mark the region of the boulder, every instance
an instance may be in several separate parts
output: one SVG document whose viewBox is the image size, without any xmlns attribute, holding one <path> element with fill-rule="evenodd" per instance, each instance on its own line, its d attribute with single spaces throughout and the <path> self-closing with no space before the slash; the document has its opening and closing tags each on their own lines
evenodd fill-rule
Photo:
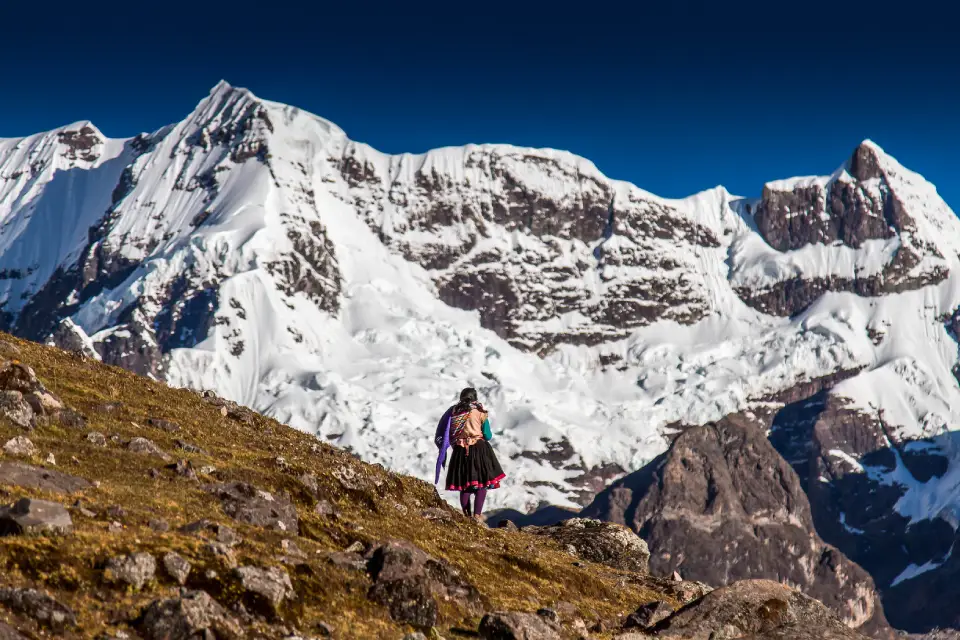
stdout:
<svg viewBox="0 0 960 640">
<path fill-rule="evenodd" d="M 6 587 L 0 589 L 0 603 L 6 608 L 16 613 L 33 620 L 39 624 L 59 633 L 77 624 L 74 612 L 68 607 L 47 594 L 33 589 L 27 589 Z"/>
<path fill-rule="evenodd" d="M 0 414 L 16 426 L 23 429 L 32 429 L 35 425 L 35 414 L 34 410 L 26 400 L 20 391 L 10 390 L 0 391 Z"/>
<path fill-rule="evenodd" d="M 637 608 L 633 613 L 628 616 L 623 625 L 624 628 L 639 628 L 643 629 L 651 627 L 673 614 L 674 610 L 672 606 L 660 599 L 644 604 Z"/>
<path fill-rule="evenodd" d="M 647 573 L 650 553 L 645 541 L 627 527 L 617 524 L 584 518 L 573 518 L 563 521 L 559 525 L 544 527 L 524 527 L 524 531 L 552 538 L 581 559 L 606 565 L 618 569 Z"/>
<path fill-rule="evenodd" d="M 162 450 L 153 442 L 147 438 L 139 437 L 135 437 L 128 442 L 127 449 L 132 452 L 137 453 L 156 456 L 166 461 L 171 460 L 171 457 Z"/>
<path fill-rule="evenodd" d="M 234 482 L 208 485 L 204 489 L 220 499 L 224 512 L 236 521 L 256 526 L 283 531 L 295 534 L 299 532 L 299 523 L 295 506 L 284 496 L 276 496 L 246 483 Z"/>
<path fill-rule="evenodd" d="M 175 552 L 168 552 L 162 558 L 162 564 L 167 574 L 175 580 L 178 584 L 183 585 L 185 584 L 192 568 L 191 563 Z"/>
<path fill-rule="evenodd" d="M 450 565 L 427 554 L 407 541 L 389 541 L 374 547 L 368 554 L 368 570 L 374 582 L 368 593 L 370 599 L 388 607 L 391 615 L 398 622 L 429 628 L 436 624 L 438 615 L 437 598 L 454 601 L 469 611 L 479 611 L 482 603 L 479 592 Z"/>
<path fill-rule="evenodd" d="M 325 555 L 326 560 L 332 565 L 338 568 L 357 571 L 365 571 L 367 566 L 367 560 L 357 553 L 343 552 L 330 552 Z"/>
<path fill-rule="evenodd" d="M 63 403 L 51 393 L 44 391 L 34 391 L 22 396 L 24 401 L 28 404 L 36 416 L 47 416 L 54 415 L 65 408 Z"/>
<path fill-rule="evenodd" d="M 561 640 L 560 627 L 554 622 L 543 616 L 531 613 L 519 612 L 495 612 L 485 615 L 482 619 L 479 626 L 480 636 L 486 640 Z"/>
<path fill-rule="evenodd" d="M 4 623 L 0 623 L 0 640 L 27 640 L 27 638 L 19 633 L 16 629 Z"/>
<path fill-rule="evenodd" d="M 150 418 L 146 421 L 148 425 L 171 433 L 176 432 L 180 430 L 180 426 L 173 422 L 164 419 L 154 418 Z"/>
<path fill-rule="evenodd" d="M 81 429 L 86 427 L 86 418 L 78 412 L 68 408 L 65 408 L 57 412 L 56 417 L 60 424 L 68 428 L 75 429 Z"/>
<path fill-rule="evenodd" d="M 0 365 L 0 390 L 15 391 L 25 394 L 37 391 L 46 391 L 43 385 L 38 378 L 32 368 L 19 362 L 14 360 L 5 362 Z"/>
<path fill-rule="evenodd" d="M 59 503 L 34 499 L 22 498 L 11 506 L 0 508 L 0 536 L 13 535 L 46 534 L 44 533 L 63 534 L 72 532 L 73 528 L 72 519 L 67 509 Z"/>
<path fill-rule="evenodd" d="M 16 462 L 0 462 L 0 484 L 10 485 L 64 494 L 72 493 L 92 487 L 94 485 L 87 480 L 71 475 Z"/>
<path fill-rule="evenodd" d="M 285 600 L 294 599 L 296 595 L 288 574 L 285 569 L 278 567 L 262 568 L 249 566 L 234 568 L 233 575 L 239 579 L 241 588 L 250 596 L 255 606 L 261 603 L 265 603 L 271 612 L 275 612 Z"/>
<path fill-rule="evenodd" d="M 20 457 L 32 457 L 40 454 L 39 450 L 33 442 L 24 436 L 16 436 L 5 443 L 2 450 L 8 455 Z"/>
<path fill-rule="evenodd" d="M 89 432 L 86 436 L 86 440 L 93 445 L 99 447 L 107 447 L 107 440 L 104 434 L 97 432 Z"/>
<path fill-rule="evenodd" d="M 104 572 L 104 578 L 107 582 L 126 584 L 138 590 L 155 577 L 156 570 L 156 561 L 151 554 L 144 552 L 110 558 L 107 563 Z"/>
<path fill-rule="evenodd" d="M 838 616 L 821 603 L 780 583 L 768 580 L 743 580 L 715 590 L 652 627 L 657 637 L 685 640 L 722 640 L 736 638 L 749 638 L 757 640 L 816 638 L 822 640 L 862 640 L 866 637 L 844 625 Z"/>
<path fill-rule="evenodd" d="M 236 640 L 245 636 L 243 629 L 236 619 L 223 607 L 204 591 L 186 592 L 179 597 L 155 601 L 148 605 L 139 621 L 139 629 L 145 640 L 194 640 L 198 638 L 215 638 L 219 640 Z"/>
</svg>

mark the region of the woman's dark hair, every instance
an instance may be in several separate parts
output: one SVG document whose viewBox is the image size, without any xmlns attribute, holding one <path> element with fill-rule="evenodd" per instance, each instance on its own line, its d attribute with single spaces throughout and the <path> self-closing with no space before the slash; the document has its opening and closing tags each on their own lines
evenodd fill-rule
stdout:
<svg viewBox="0 0 960 640">
<path fill-rule="evenodd" d="M 461 392 L 459 401 L 454 408 L 454 414 L 458 414 L 470 411 L 471 403 L 478 402 L 478 396 L 475 388 L 464 388 Z"/>
</svg>

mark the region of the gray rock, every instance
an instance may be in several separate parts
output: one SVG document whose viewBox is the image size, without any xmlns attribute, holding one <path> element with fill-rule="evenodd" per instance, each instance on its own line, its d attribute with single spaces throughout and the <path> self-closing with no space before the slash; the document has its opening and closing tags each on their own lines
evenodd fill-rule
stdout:
<svg viewBox="0 0 960 640">
<path fill-rule="evenodd" d="M 191 564 L 181 556 L 174 552 L 168 552 L 162 558 L 162 563 L 164 568 L 168 575 L 174 579 L 178 584 L 183 585 L 185 584 L 192 568 Z"/>
<path fill-rule="evenodd" d="M 368 553 L 368 570 L 374 582 L 368 593 L 369 599 L 387 606 L 394 621 L 430 628 L 436 624 L 438 613 L 437 597 L 445 601 L 453 600 L 464 610 L 477 613 L 481 610 L 482 602 L 479 592 L 450 565 L 427 554 L 407 541 L 389 541 L 377 546 Z"/>
<path fill-rule="evenodd" d="M 865 640 L 865 636 L 843 624 L 837 616 L 821 603 L 784 585 L 768 580 L 743 580 L 713 591 L 651 628 L 658 636 L 688 640 L 722 640 L 734 638 L 748 638 L 755 640 Z"/>
<path fill-rule="evenodd" d="M 518 529 L 517 525 L 513 521 L 504 519 L 498 522 L 497 528 L 504 529 L 508 531 L 517 531 Z"/>
<path fill-rule="evenodd" d="M 240 542 L 240 538 L 235 531 L 235 530 L 224 525 L 217 525 L 216 532 L 217 541 L 228 546 L 234 546 Z"/>
<path fill-rule="evenodd" d="M 203 549 L 215 557 L 225 566 L 231 569 L 236 568 L 237 564 L 236 558 L 231 548 L 223 543 L 215 542 L 211 542 L 204 545 Z"/>
<path fill-rule="evenodd" d="M 285 496 L 275 495 L 257 488 L 247 483 L 233 482 L 205 486 L 205 489 L 220 499 L 224 512 L 233 519 L 243 523 L 295 534 L 299 532 L 299 523 L 295 506 Z"/>
<path fill-rule="evenodd" d="M 298 479 L 300 483 L 311 495 L 315 497 L 319 495 L 320 491 L 317 477 L 313 474 L 309 473 L 305 473 L 300 475 Z"/>
<path fill-rule="evenodd" d="M 201 591 L 183 593 L 180 597 L 154 601 L 145 609 L 139 628 L 146 640 L 194 640 L 198 638 L 214 638 L 218 640 L 236 640 L 245 636 L 243 629 L 239 623 L 229 612 L 206 593 Z"/>
<path fill-rule="evenodd" d="M 454 520 L 456 514 L 450 509 L 446 509 L 438 507 L 431 507 L 421 511 L 421 516 L 428 520 L 439 522 L 450 522 Z"/>
<path fill-rule="evenodd" d="M 127 449 L 135 453 L 157 456 L 166 461 L 168 461 L 172 458 L 162 450 L 153 442 L 147 438 L 139 437 L 135 437 L 128 442 Z"/>
<path fill-rule="evenodd" d="M 0 535 L 22 535 L 51 533 L 56 534 L 64 534 L 72 532 L 73 526 L 71 517 L 67 509 L 59 503 L 27 498 L 22 498 L 12 506 L 0 508 Z"/>
<path fill-rule="evenodd" d="M 93 487 L 95 485 L 84 479 L 56 471 L 41 468 L 21 463 L 0 461 L 0 484 L 10 485 L 64 494 L 72 493 Z"/>
<path fill-rule="evenodd" d="M 27 394 L 23 395 L 23 399 L 30 407 L 36 416 L 47 416 L 54 415 L 65 408 L 62 402 L 51 393 L 44 391 L 35 391 Z"/>
<path fill-rule="evenodd" d="M 86 435 L 87 441 L 95 446 L 100 447 L 107 447 L 107 440 L 105 435 L 99 432 L 91 432 Z"/>
<path fill-rule="evenodd" d="M 483 617 L 479 626 L 479 632 L 482 638 L 489 640 L 561 640 L 560 628 L 557 624 L 536 614 L 520 612 L 492 612 Z"/>
<path fill-rule="evenodd" d="M 176 462 L 168 465 L 165 468 L 172 470 L 177 475 L 190 480 L 198 480 L 198 476 L 193 467 L 193 463 L 188 460 L 180 460 Z"/>
<path fill-rule="evenodd" d="M 68 408 L 64 408 L 56 413 L 56 417 L 59 423 L 67 428 L 76 429 L 80 429 L 85 428 L 87 422 L 85 417 L 76 411 Z"/>
<path fill-rule="evenodd" d="M 315 513 L 324 517 L 333 518 L 337 517 L 337 511 L 329 501 L 325 500 L 319 500 L 313 509 Z"/>
<path fill-rule="evenodd" d="M 656 600 L 640 606 L 633 613 L 628 616 L 623 625 L 624 628 L 640 628 L 644 629 L 653 626 L 673 614 L 674 610 L 669 604 L 661 600 Z"/>
<path fill-rule="evenodd" d="M 329 563 L 338 568 L 357 571 L 366 571 L 367 565 L 367 561 L 360 554 L 344 552 L 331 552 L 324 556 Z"/>
<path fill-rule="evenodd" d="M 139 590 L 148 582 L 154 578 L 156 571 L 156 561 L 151 554 L 142 552 L 128 555 L 114 557 L 108 560 L 104 573 L 104 579 L 111 583 L 122 583 Z"/>
<path fill-rule="evenodd" d="M 12 456 L 25 457 L 31 457 L 39 455 L 39 450 L 33 442 L 24 436 L 16 436 L 5 443 L 3 449 L 5 453 Z"/>
<path fill-rule="evenodd" d="M 628 528 L 618 524 L 583 518 L 573 518 L 564 521 L 560 525 L 547 527 L 527 527 L 523 529 L 539 535 L 550 537 L 581 559 L 606 565 L 619 569 L 648 573 L 650 553 L 645 541 Z"/>
<path fill-rule="evenodd" d="M 295 598 L 296 596 L 288 574 L 285 570 L 279 567 L 262 568 L 249 566 L 235 568 L 232 574 L 239 579 L 241 587 L 248 593 L 265 602 L 272 611 L 276 611 L 279 606 L 286 600 Z"/>
<path fill-rule="evenodd" d="M 167 532 L 171 529 L 169 522 L 164 519 L 151 519 L 148 523 L 148 527 L 152 530 L 158 533 L 163 533 Z"/>
<path fill-rule="evenodd" d="M 17 391 L 23 394 L 30 393 L 36 391 L 46 391 L 43 385 L 40 381 L 31 367 L 15 361 L 7 361 L 0 365 L 0 390 Z"/>
<path fill-rule="evenodd" d="M 410 633 L 406 634 L 403 638 L 403 640 L 428 640 L 427 636 L 421 632 L 417 631 Z"/>
<path fill-rule="evenodd" d="M 34 620 L 41 625 L 49 628 L 56 632 L 63 632 L 69 627 L 76 626 L 77 622 L 75 615 L 71 609 L 47 594 L 33 589 L 7 588 L 0 588 L 0 604 L 14 612 Z"/>
<path fill-rule="evenodd" d="M 16 426 L 23 429 L 32 429 L 35 425 L 35 413 L 33 409 L 20 391 L 10 390 L 0 391 L 0 414 Z"/>
<path fill-rule="evenodd" d="M 206 455 L 207 452 L 200 447 L 185 441 L 178 439 L 174 443 L 177 448 L 189 453 Z"/>
<path fill-rule="evenodd" d="M 180 430 L 180 426 L 174 422 L 163 419 L 155 418 L 150 418 L 146 421 L 148 425 L 172 433 Z"/>
</svg>

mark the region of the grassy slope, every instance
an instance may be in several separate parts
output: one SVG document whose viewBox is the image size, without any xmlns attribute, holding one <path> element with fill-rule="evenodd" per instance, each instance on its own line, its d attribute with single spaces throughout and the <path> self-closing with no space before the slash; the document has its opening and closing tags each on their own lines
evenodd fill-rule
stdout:
<svg viewBox="0 0 960 640">
<path fill-rule="evenodd" d="M 302 526 L 297 543 L 310 556 L 309 565 L 289 570 L 300 600 L 283 612 L 286 623 L 309 635 L 318 620 L 331 624 L 340 638 L 399 638 L 409 629 L 392 621 L 385 608 L 366 600 L 369 579 L 360 573 L 337 569 L 324 562 L 319 552 L 343 549 L 354 541 L 373 542 L 391 538 L 403 538 L 458 567 L 496 609 L 531 610 L 564 602 L 574 604 L 587 622 L 626 613 L 659 595 L 654 583 L 598 565 L 573 566 L 574 559 L 551 542 L 528 534 L 484 529 L 458 516 L 450 523 L 436 523 L 420 516 L 424 508 L 441 504 L 430 484 L 357 461 L 351 455 L 258 414 L 251 425 L 226 417 L 193 392 L 177 389 L 50 348 L 0 335 L 20 352 L 5 354 L 33 367 L 44 384 L 70 407 L 88 417 L 85 429 L 43 425 L 27 435 L 43 452 L 30 463 L 44 466 L 47 453 L 55 453 L 58 470 L 100 482 L 100 486 L 70 498 L 12 487 L 2 488 L 5 504 L 21 496 L 42 497 L 71 505 L 77 498 L 98 517 L 86 518 L 73 509 L 75 533 L 62 538 L 0 537 L 0 584 L 45 589 L 76 611 L 82 628 L 77 637 L 93 637 L 101 631 L 120 628 L 151 600 L 176 594 L 178 588 L 158 566 L 158 578 L 139 593 L 107 585 L 102 580 L 102 564 L 110 556 L 144 550 L 159 556 L 174 549 L 195 564 L 190 587 L 203 588 L 227 606 L 238 597 L 237 589 L 216 559 L 203 549 L 203 539 L 174 532 L 176 527 L 204 517 L 233 526 L 244 540 L 235 550 L 240 564 L 278 565 L 283 534 L 235 523 L 222 512 L 219 502 L 202 490 L 201 484 L 219 479 L 202 475 L 199 483 L 175 475 L 156 457 L 127 451 L 123 443 L 136 436 L 148 437 L 176 459 L 190 459 L 196 467 L 215 465 L 220 480 L 244 480 L 272 492 L 288 491 L 298 510 Z M 313 513 L 316 499 L 296 479 L 303 472 L 315 473 L 322 493 L 341 513 L 336 521 Z M 452 603 L 441 603 L 440 633 L 456 636 L 451 628 L 476 629 L 477 619 L 464 616 Z M 364 489 L 347 491 L 331 473 L 342 468 L 354 469 Z M 110 533 L 107 509 L 114 504 L 124 507 L 123 530 Z M 167 419 L 183 427 L 176 434 L 146 425 L 149 418 Z M 185 454 L 173 445 L 176 438 L 200 446 L 206 454 Z M 106 434 L 109 446 L 99 449 L 85 439 L 90 430 Z M 0 443 L 23 432 L 5 421 L 0 421 Z M 169 521 L 171 532 L 156 533 L 146 524 L 157 517 Z M 17 626 L 25 623 L 0 607 L 0 615 Z M 217 570 L 220 578 L 208 579 L 202 576 L 208 567 Z M 118 410 L 103 411 L 103 403 L 122 403 Z M 162 470 L 160 478 L 150 478 L 151 468 Z M 287 461 L 285 470 L 275 461 L 279 455 Z"/>
</svg>

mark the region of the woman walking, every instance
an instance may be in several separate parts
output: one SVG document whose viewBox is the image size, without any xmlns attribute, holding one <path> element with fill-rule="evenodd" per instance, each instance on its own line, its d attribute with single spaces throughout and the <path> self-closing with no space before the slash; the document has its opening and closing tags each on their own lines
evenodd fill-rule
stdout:
<svg viewBox="0 0 960 640">
<path fill-rule="evenodd" d="M 459 402 L 446 411 L 438 424 L 435 441 L 440 450 L 436 468 L 435 484 L 439 482 L 441 469 L 446 463 L 447 447 L 453 447 L 446 478 L 446 490 L 460 492 L 460 502 L 464 515 L 482 523 L 482 511 L 487 491 L 498 488 L 505 475 L 488 441 L 492 438 L 488 415 L 478 399 L 476 389 L 466 388 L 461 391 Z M 471 510 L 471 497 L 475 498 Z"/>
</svg>

